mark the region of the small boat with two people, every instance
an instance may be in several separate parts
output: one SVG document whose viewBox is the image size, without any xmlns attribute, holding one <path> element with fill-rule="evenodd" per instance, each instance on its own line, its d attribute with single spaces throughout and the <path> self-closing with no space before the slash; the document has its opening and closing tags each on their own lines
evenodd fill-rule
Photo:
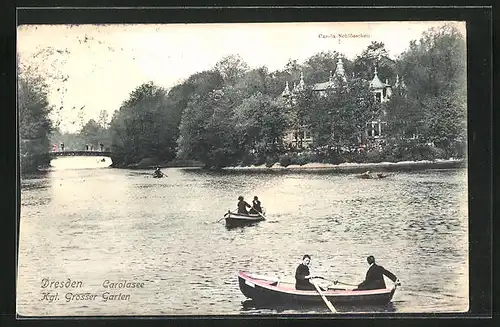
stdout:
<svg viewBox="0 0 500 327">
<path fill-rule="evenodd" d="M 160 167 L 156 167 L 155 171 L 153 173 L 153 178 L 162 178 L 167 176 L 167 175 L 163 173 L 160 169 Z"/>
<path fill-rule="evenodd" d="M 398 278 L 383 267 L 376 264 L 374 256 L 368 256 L 367 261 L 370 266 L 364 281 L 357 285 L 328 280 L 322 277 L 312 275 L 309 271 L 310 256 L 305 254 L 302 262 L 297 268 L 295 275 L 295 283 L 288 281 L 282 281 L 278 278 L 252 274 L 241 271 L 238 272 L 238 280 L 240 291 L 247 297 L 256 302 L 274 305 L 313 305 L 322 303 L 326 304 L 332 312 L 336 312 L 335 306 L 354 306 L 387 305 L 392 299 L 397 287 L 401 284 Z M 385 275 L 395 283 L 393 287 L 386 287 L 383 277 Z M 338 284 L 342 284 L 354 287 L 350 289 L 331 287 Z M 325 287 L 318 284 L 318 278 L 330 283 Z"/>
<path fill-rule="evenodd" d="M 244 200 L 243 196 L 238 196 L 238 208 L 236 212 L 232 212 L 230 209 L 224 216 L 226 226 L 232 227 L 241 226 L 247 225 L 266 220 L 261 203 L 257 196 L 255 195 L 251 205 Z M 250 208 L 249 212 L 246 208 Z"/>
<path fill-rule="evenodd" d="M 377 173 L 373 174 L 369 171 L 367 171 L 361 174 L 357 175 L 357 178 L 364 179 L 382 179 L 388 177 L 389 175 L 382 173 Z"/>
<path fill-rule="evenodd" d="M 297 290 L 292 282 L 283 282 L 277 278 L 248 274 L 239 270 L 238 277 L 239 287 L 241 292 L 248 298 L 260 303 L 283 304 L 322 304 L 323 300 L 320 294 L 315 290 Z M 329 288 L 321 293 L 334 305 L 348 305 L 352 306 L 369 305 L 385 305 L 391 301 L 396 289 L 396 285 L 392 288 L 388 288 L 372 290 L 358 290 L 335 288 Z"/>
</svg>

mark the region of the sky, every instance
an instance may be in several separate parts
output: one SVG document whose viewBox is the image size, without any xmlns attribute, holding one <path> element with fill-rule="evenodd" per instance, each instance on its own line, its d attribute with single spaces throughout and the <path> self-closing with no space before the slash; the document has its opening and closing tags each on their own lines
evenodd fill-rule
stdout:
<svg viewBox="0 0 500 327">
<path fill-rule="evenodd" d="M 271 71 L 282 69 L 291 58 L 302 62 L 320 51 L 338 51 L 352 61 L 373 41 L 383 42 L 390 56 L 395 58 L 407 49 L 410 41 L 419 39 L 424 31 L 450 23 L 455 25 L 465 35 L 465 22 L 436 22 L 376 22 L 328 23 L 260 23 L 215 24 L 111 25 L 23 25 L 18 28 L 17 39 L 19 56 L 22 64 L 32 66 L 49 84 L 49 101 L 56 109 L 53 113 L 53 120 L 60 122 L 60 130 L 67 132 L 77 132 L 85 122 L 92 118 L 97 120 L 101 110 L 107 111 L 110 118 L 137 86 L 149 81 L 166 88 L 172 87 L 186 79 L 193 73 L 213 68 L 220 59 L 231 54 L 237 54 L 252 68 L 266 66 Z"/>
</svg>

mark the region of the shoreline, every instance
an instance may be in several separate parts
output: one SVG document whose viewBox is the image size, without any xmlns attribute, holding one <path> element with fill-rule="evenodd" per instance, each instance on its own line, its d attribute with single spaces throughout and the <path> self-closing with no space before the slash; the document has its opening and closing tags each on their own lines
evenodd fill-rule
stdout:
<svg viewBox="0 0 500 327">
<path fill-rule="evenodd" d="M 291 165 L 284 167 L 277 163 L 270 167 L 266 167 L 265 165 L 257 166 L 247 166 L 227 167 L 222 169 L 222 171 L 300 171 L 327 171 L 347 173 L 362 173 L 368 170 L 375 172 L 404 171 L 414 170 L 441 169 L 466 168 L 466 159 L 449 159 L 447 160 L 436 160 L 432 161 L 428 160 L 416 161 L 387 162 L 373 163 L 344 163 L 336 165 L 335 164 L 317 163 L 309 163 L 301 166 L 299 165 Z"/>
<path fill-rule="evenodd" d="M 290 165 L 285 167 L 277 163 L 269 167 L 264 164 L 257 166 L 253 165 L 249 166 L 238 166 L 226 167 L 219 169 L 206 169 L 202 166 L 190 165 L 180 165 L 162 164 L 143 167 L 139 167 L 132 165 L 123 167 L 111 164 L 108 168 L 119 169 L 142 170 L 150 170 L 158 166 L 162 169 L 174 168 L 203 170 L 212 171 L 241 172 L 283 172 L 290 171 L 319 172 L 362 173 L 367 171 L 376 172 L 407 171 L 433 169 L 442 169 L 467 168 L 466 159 L 438 159 L 436 160 L 406 161 L 394 162 L 364 163 L 343 163 L 339 164 L 317 163 L 309 163 L 302 165 Z M 51 169 L 40 169 L 35 173 L 41 173 Z"/>
</svg>

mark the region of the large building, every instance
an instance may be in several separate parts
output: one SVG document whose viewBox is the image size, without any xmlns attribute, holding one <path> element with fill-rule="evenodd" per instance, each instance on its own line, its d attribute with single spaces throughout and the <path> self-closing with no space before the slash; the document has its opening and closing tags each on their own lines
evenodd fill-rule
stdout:
<svg viewBox="0 0 500 327">
<path fill-rule="evenodd" d="M 341 87 L 345 87 L 349 88 L 349 83 L 344 68 L 342 59 L 339 57 L 335 72 L 330 71 L 330 76 L 328 81 L 311 85 L 311 90 L 318 93 L 321 96 L 327 96 L 329 90 L 335 89 Z M 392 88 L 387 79 L 383 83 L 379 78 L 376 66 L 373 78 L 369 83 L 369 87 L 376 101 L 380 103 L 384 103 L 389 101 L 393 92 Z M 295 147 L 302 147 L 307 146 L 312 143 L 313 139 L 307 128 L 303 127 L 302 128 L 291 130 L 287 132 L 284 138 L 285 144 Z M 364 132 L 364 139 L 376 140 L 382 138 L 385 123 L 383 114 L 375 117 L 366 123 L 366 129 Z M 298 92 L 305 90 L 306 86 L 304 79 L 303 73 L 301 73 L 299 83 L 294 83 L 291 91 L 287 80 L 284 89 L 281 95 L 290 106 L 296 103 L 295 97 Z M 396 77 L 395 88 L 404 87 L 404 82 L 399 80 L 399 76 Z"/>
</svg>

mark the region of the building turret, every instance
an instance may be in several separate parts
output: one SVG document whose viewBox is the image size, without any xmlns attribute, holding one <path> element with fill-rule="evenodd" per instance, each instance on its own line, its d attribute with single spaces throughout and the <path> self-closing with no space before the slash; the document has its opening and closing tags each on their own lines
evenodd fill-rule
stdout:
<svg viewBox="0 0 500 327">
<path fill-rule="evenodd" d="M 294 91 L 297 92 L 305 90 L 305 85 L 303 73 L 302 71 L 300 75 L 300 80 L 298 85 L 296 86 L 294 86 Z"/>
<path fill-rule="evenodd" d="M 387 102 L 392 92 L 390 85 L 389 86 L 387 79 L 385 84 L 379 79 L 378 74 L 377 67 L 375 67 L 374 72 L 374 77 L 372 80 L 369 85 L 370 89 L 373 93 L 377 102 Z"/>
<path fill-rule="evenodd" d="M 370 88 L 376 90 L 383 89 L 385 85 L 384 84 L 379 78 L 378 75 L 377 67 L 375 67 L 374 70 L 374 76 L 372 80 L 369 85 L 370 85 Z"/>
<path fill-rule="evenodd" d="M 347 83 L 347 81 L 344 68 L 343 65 L 342 59 L 339 56 L 337 63 L 336 72 L 335 70 L 336 76 L 337 76 L 345 83 Z"/>
<path fill-rule="evenodd" d="M 281 95 L 283 97 L 289 97 L 291 94 L 289 87 L 288 81 L 286 81 L 285 88 Z"/>
<path fill-rule="evenodd" d="M 396 80 L 394 86 L 396 88 L 398 88 L 400 86 L 399 75 L 398 73 L 396 76 Z"/>
</svg>

